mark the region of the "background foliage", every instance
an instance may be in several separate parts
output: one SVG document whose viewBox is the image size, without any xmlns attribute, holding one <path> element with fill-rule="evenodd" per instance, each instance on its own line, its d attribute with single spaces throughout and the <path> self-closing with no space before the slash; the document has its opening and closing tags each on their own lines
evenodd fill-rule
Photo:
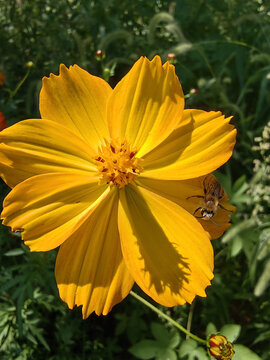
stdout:
<svg viewBox="0 0 270 360">
<path fill-rule="evenodd" d="M 4 85 L 0 87 L 0 109 L 4 114 L 9 125 L 26 118 L 38 117 L 38 97 L 42 77 L 57 72 L 60 63 L 68 65 L 76 63 L 96 75 L 105 77 L 114 86 L 139 56 L 160 54 L 165 62 L 169 53 L 176 54 L 174 62 L 187 98 L 186 107 L 219 110 L 234 117 L 232 121 L 238 129 L 238 140 L 232 160 L 217 174 L 238 210 L 232 217 L 232 226 L 221 239 L 215 241 L 215 277 L 206 299 L 198 298 L 194 304 L 165 310 L 172 317 L 201 337 L 220 329 L 228 338 L 237 342 L 235 360 L 268 360 L 270 356 L 270 301 L 269 297 L 270 279 L 270 217 L 269 212 L 270 186 L 270 12 L 265 0 L 181 0 L 177 1 L 149 0 L 0 0 L 0 69 L 6 77 Z M 88 320 L 82 322 L 80 308 L 70 311 L 59 299 L 53 273 L 56 253 L 30 253 L 17 236 L 1 225 L 0 235 L 0 358 L 4 360 L 45 359 L 51 360 L 88 359 L 94 360 L 113 359 L 208 359 L 206 352 L 192 340 L 185 338 L 130 297 L 120 304 L 106 317 L 91 315 Z M 107 54 L 102 61 L 95 56 L 98 48 Z M 1 183 L 1 199 L 10 190 Z M 19 89 L 18 86 L 28 72 L 28 77 Z"/>
</svg>

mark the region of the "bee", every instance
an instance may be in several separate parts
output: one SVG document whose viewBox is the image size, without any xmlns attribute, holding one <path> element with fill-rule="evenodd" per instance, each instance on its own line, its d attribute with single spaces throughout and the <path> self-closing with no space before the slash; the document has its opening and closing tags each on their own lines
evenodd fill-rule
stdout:
<svg viewBox="0 0 270 360">
<path fill-rule="evenodd" d="M 208 220 L 212 221 L 216 225 L 220 226 L 214 222 L 212 218 L 217 214 L 218 208 L 231 212 L 231 211 L 222 206 L 220 202 L 225 196 L 225 192 L 223 188 L 217 179 L 211 173 L 205 177 L 203 181 L 203 185 L 204 195 L 197 195 L 191 196 L 186 199 L 193 198 L 193 197 L 202 199 L 199 207 L 195 210 L 193 214 L 196 218 L 200 218 L 204 220 Z M 201 216 L 194 215 L 199 212 Z"/>
</svg>

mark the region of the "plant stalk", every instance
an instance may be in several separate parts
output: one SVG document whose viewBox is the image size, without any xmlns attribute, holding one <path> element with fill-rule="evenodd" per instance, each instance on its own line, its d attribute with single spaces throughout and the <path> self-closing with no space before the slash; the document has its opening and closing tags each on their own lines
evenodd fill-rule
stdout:
<svg viewBox="0 0 270 360">
<path fill-rule="evenodd" d="M 135 298 L 148 307 L 155 312 L 161 317 L 165 319 L 178 329 L 183 332 L 188 336 L 196 341 L 204 344 L 207 345 L 207 340 L 202 339 L 193 334 L 186 329 L 181 325 L 177 323 L 177 322 L 167 315 L 143 298 L 134 292 L 130 290 L 130 294 Z"/>
</svg>

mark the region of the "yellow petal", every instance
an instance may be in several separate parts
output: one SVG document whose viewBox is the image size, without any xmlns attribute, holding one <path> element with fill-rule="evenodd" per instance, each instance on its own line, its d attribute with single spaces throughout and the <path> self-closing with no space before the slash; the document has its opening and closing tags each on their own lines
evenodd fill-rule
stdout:
<svg viewBox="0 0 270 360">
<path fill-rule="evenodd" d="M 205 287 L 209 285 L 213 275 L 213 250 L 209 238 L 197 220 L 182 208 L 174 203 L 143 188 L 130 185 L 120 191 L 120 200 L 118 221 L 122 250 L 126 265 L 134 279 L 143 291 L 159 303 L 165 306 L 173 306 L 187 302 L 191 303 L 195 295 L 205 296 Z"/>
<path fill-rule="evenodd" d="M 99 197 L 101 199 L 106 196 L 109 190 L 106 185 L 99 185 L 99 179 L 83 174 L 55 173 L 33 176 L 32 177 L 17 185 L 7 196 L 4 201 L 2 214 L 3 224 L 11 227 L 13 231 L 21 232 L 22 238 L 26 245 L 30 247 L 31 251 L 46 251 L 55 248 L 65 241 L 75 230 L 88 214 Z"/>
<path fill-rule="evenodd" d="M 76 65 L 67 68 L 62 64 L 60 67 L 60 75 L 58 76 L 51 74 L 49 78 L 43 77 L 43 86 L 40 95 L 40 111 L 42 118 L 50 119 L 63 125 L 69 128 L 76 134 L 82 137 L 88 143 L 92 146 L 98 145 L 99 141 L 108 136 L 108 131 L 106 123 L 106 106 L 107 100 L 112 90 L 110 86 L 102 79 L 91 75 L 87 72 Z"/>
<path fill-rule="evenodd" d="M 205 176 L 186 180 L 160 180 L 141 177 L 136 182 L 141 186 L 169 200 L 174 202 L 182 207 L 192 215 L 193 215 L 195 210 L 201 205 L 201 199 L 193 196 L 204 196 L 204 190 L 203 181 Z M 209 235 L 211 239 L 215 239 L 221 236 L 230 225 L 230 219 L 229 215 L 237 209 L 228 203 L 229 198 L 225 192 L 224 198 L 220 200 L 220 204 L 229 211 L 219 208 L 216 214 L 213 218 L 213 220 L 216 224 L 209 220 L 197 219 Z M 193 197 L 188 199 L 191 196 Z"/>
<path fill-rule="evenodd" d="M 26 120 L 18 123 L 4 130 L 0 133 L 0 175 L 11 188 L 20 182 L 32 176 L 39 174 L 53 172 L 75 172 L 85 174 L 91 172 L 96 172 L 96 168 L 93 163 L 93 159 L 94 153 L 90 146 L 65 127 L 49 120 L 37 119 L 32 120 Z"/>
<path fill-rule="evenodd" d="M 60 297 L 72 308 L 76 305 L 82 305 L 83 318 L 87 318 L 94 310 L 98 315 L 102 314 L 105 315 L 110 311 L 113 306 L 121 301 L 128 295 L 134 282 L 126 267 L 122 256 L 119 236 L 117 226 L 117 218 L 118 196 L 115 190 L 96 208 L 96 209 L 87 220 L 65 243 L 61 245 L 57 258 L 55 271 Z"/>
<path fill-rule="evenodd" d="M 135 64 L 129 72 L 116 86 L 108 102 L 108 121 L 110 134 L 112 138 L 123 140 L 125 138 L 138 153 L 137 156 L 141 157 L 163 141 L 174 129 L 177 125 L 183 113 L 184 101 L 184 97 L 180 83 L 175 73 L 174 66 L 167 63 L 162 66 L 160 57 L 156 56 L 151 62 L 146 58 L 141 57 Z"/>
<path fill-rule="evenodd" d="M 183 118 L 178 127 L 165 141 L 144 157 L 144 176 L 158 179 L 171 180 L 181 180 L 188 179 L 205 175 L 215 170 L 226 162 L 232 154 L 236 139 L 236 130 L 233 126 L 229 124 L 230 118 L 226 118 L 219 112 L 208 112 L 200 110 L 185 110 Z"/>
</svg>

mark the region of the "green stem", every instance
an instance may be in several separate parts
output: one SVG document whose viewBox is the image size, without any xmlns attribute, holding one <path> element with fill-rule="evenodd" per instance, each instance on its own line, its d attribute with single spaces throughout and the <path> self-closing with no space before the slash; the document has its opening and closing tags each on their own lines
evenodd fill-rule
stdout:
<svg viewBox="0 0 270 360">
<path fill-rule="evenodd" d="M 21 80 L 17 86 L 14 91 L 11 92 L 9 98 L 9 102 L 11 101 L 16 94 L 27 78 L 31 70 L 29 67 L 25 75 L 22 80 Z"/>
<path fill-rule="evenodd" d="M 167 315 L 165 314 L 150 303 L 140 296 L 132 291 L 129 293 L 135 298 L 148 307 L 155 312 L 160 316 L 165 319 L 181 331 L 198 342 L 202 343 L 206 345 L 207 345 L 207 340 L 202 339 L 191 333 L 187 330 L 181 325 L 177 323 L 177 322 Z"/>
<path fill-rule="evenodd" d="M 192 303 L 190 307 L 189 315 L 188 316 L 187 327 L 187 331 L 190 332 L 191 328 L 192 321 L 193 317 L 194 310 L 196 299 L 192 302 Z M 190 338 L 189 337 L 189 335 L 187 335 L 186 339 Z"/>
</svg>

